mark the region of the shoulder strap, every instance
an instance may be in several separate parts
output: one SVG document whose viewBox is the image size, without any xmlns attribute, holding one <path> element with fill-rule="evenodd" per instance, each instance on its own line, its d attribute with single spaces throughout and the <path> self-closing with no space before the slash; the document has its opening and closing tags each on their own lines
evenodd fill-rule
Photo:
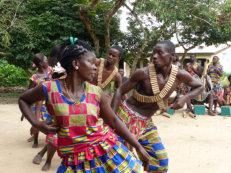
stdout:
<svg viewBox="0 0 231 173">
<path fill-rule="evenodd" d="M 118 68 L 116 67 L 115 66 L 113 71 L 103 83 L 102 84 L 102 79 L 104 64 L 104 59 L 101 58 L 100 66 L 99 67 L 98 78 L 97 85 L 102 89 L 109 84 L 118 71 Z"/>
</svg>

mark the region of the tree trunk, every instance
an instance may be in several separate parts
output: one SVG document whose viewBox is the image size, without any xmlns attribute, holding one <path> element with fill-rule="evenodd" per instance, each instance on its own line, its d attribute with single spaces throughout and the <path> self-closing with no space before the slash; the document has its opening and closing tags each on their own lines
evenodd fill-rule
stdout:
<svg viewBox="0 0 231 173">
<path fill-rule="evenodd" d="M 104 20 L 105 34 L 104 39 L 105 37 L 105 46 L 106 52 L 107 54 L 110 46 L 110 23 L 111 19 L 113 16 L 119 9 L 123 4 L 126 1 L 124 0 L 117 0 L 113 8 L 105 15 Z"/>
<path fill-rule="evenodd" d="M 78 13 L 79 11 L 79 15 L 80 19 L 83 23 L 84 24 L 87 31 L 91 38 L 92 38 L 94 45 L 96 55 L 99 56 L 99 49 L 100 45 L 99 44 L 99 40 L 95 33 L 93 32 L 91 24 L 84 15 L 84 11 L 85 12 L 89 10 L 93 10 L 99 1 L 100 0 L 93 0 L 91 4 L 89 5 L 84 5 L 80 7 Z"/>
<path fill-rule="evenodd" d="M 184 49 L 184 55 L 183 53 L 182 57 L 180 61 L 182 65 L 183 68 L 183 63 L 187 53 L 188 52 L 187 49 Z"/>
</svg>

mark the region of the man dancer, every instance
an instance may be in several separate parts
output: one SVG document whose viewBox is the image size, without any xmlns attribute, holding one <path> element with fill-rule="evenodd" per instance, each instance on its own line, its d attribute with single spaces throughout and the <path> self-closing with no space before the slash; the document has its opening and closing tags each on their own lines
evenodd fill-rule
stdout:
<svg viewBox="0 0 231 173">
<path fill-rule="evenodd" d="M 153 48 L 153 62 L 147 67 L 137 70 L 128 81 L 118 88 L 112 102 L 112 107 L 117 114 L 117 115 L 136 137 L 149 154 L 151 159 L 148 172 L 154 172 L 156 173 L 167 172 L 168 168 L 168 157 L 157 131 L 157 128 L 150 117 L 158 110 L 167 111 L 166 102 L 167 100 L 172 93 L 181 82 L 185 83 L 193 89 L 185 95 L 177 99 L 173 105 L 173 109 L 179 109 L 183 107 L 186 101 L 196 96 L 202 92 L 204 87 L 187 72 L 178 68 L 172 64 L 173 57 L 175 56 L 175 46 L 169 41 L 161 41 Z M 133 95 L 121 104 L 121 96 L 132 89 L 135 89 Z M 133 149 L 121 139 L 120 140 L 131 150 Z"/>
<path fill-rule="evenodd" d="M 114 94 L 114 91 L 122 84 L 122 80 L 121 76 L 118 72 L 118 70 L 116 66 L 117 62 L 121 59 L 123 53 L 123 49 L 119 46 L 115 46 L 117 45 L 110 47 L 108 54 L 107 55 L 107 59 L 105 59 L 101 58 L 97 60 L 96 65 L 98 67 L 97 74 L 94 79 L 92 83 L 98 86 L 108 95 L 112 98 Z"/>
</svg>

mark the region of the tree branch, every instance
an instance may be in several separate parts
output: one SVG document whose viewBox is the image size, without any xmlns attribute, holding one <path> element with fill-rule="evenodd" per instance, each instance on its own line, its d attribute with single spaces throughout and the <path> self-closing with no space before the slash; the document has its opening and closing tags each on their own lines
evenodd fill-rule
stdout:
<svg viewBox="0 0 231 173">
<path fill-rule="evenodd" d="M 208 22 L 208 21 L 204 19 L 194 15 L 195 14 L 190 14 L 196 18 L 205 22 L 211 26 L 212 26 L 212 24 Z"/>
<path fill-rule="evenodd" d="M 10 27 L 9 25 L 6 29 L 6 31 L 14 25 L 16 18 L 18 10 L 20 6 L 23 2 L 25 0 L 22 0 L 17 6 L 15 11 L 14 16 L 10 23 Z"/>
</svg>

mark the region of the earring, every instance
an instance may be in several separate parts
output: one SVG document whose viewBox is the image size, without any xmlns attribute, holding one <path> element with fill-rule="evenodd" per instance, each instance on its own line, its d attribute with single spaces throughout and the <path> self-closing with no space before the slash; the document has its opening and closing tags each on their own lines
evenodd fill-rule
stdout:
<svg viewBox="0 0 231 173">
<path fill-rule="evenodd" d="M 75 69 L 78 70 L 78 66 L 75 66 Z"/>
</svg>

